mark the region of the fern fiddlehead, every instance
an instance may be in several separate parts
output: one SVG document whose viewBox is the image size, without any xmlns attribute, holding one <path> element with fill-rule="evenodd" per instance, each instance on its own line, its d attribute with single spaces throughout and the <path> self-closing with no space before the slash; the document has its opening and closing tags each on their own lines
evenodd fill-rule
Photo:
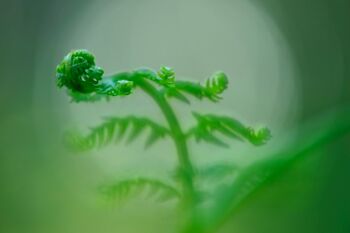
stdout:
<svg viewBox="0 0 350 233">
<path fill-rule="evenodd" d="M 104 72 L 102 68 L 95 65 L 95 58 L 88 50 L 74 50 L 64 57 L 61 63 L 57 66 L 56 71 L 57 83 L 58 87 L 66 87 L 68 90 L 68 94 L 72 97 L 73 101 L 79 102 L 84 100 L 96 100 L 103 97 L 129 95 L 134 87 L 133 82 L 129 80 L 122 80 L 102 79 Z"/>
</svg>

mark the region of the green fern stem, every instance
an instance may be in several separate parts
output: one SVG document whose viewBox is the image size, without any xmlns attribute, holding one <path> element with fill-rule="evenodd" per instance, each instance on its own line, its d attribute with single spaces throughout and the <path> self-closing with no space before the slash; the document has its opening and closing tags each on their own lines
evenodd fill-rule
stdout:
<svg viewBox="0 0 350 233">
<path fill-rule="evenodd" d="M 189 157 L 188 148 L 186 140 L 186 137 L 181 128 L 178 120 L 173 110 L 168 102 L 162 94 L 152 85 L 141 77 L 135 77 L 133 80 L 137 83 L 135 84 L 141 87 L 157 104 L 161 110 L 169 126 L 170 131 L 174 142 L 176 147 L 178 158 L 180 164 L 179 171 L 181 175 L 184 195 L 184 206 L 192 206 L 194 202 L 195 193 L 193 185 L 193 169 L 192 164 Z"/>
<path fill-rule="evenodd" d="M 194 170 L 190 158 L 187 145 L 186 136 L 182 129 L 174 111 L 166 99 L 162 92 L 156 89 L 149 81 L 144 78 L 145 73 L 135 72 L 131 73 L 120 73 L 110 77 L 112 79 L 116 80 L 121 79 L 125 79 L 133 81 L 135 85 L 139 87 L 154 100 L 160 109 L 164 116 L 169 126 L 170 133 L 176 148 L 179 163 L 178 170 L 178 174 L 177 174 L 182 186 L 182 206 L 191 219 L 192 214 L 195 205 L 196 195 L 193 182 Z"/>
<path fill-rule="evenodd" d="M 142 77 L 134 77 L 134 82 L 154 100 L 157 104 L 161 110 L 168 123 L 172 138 L 176 148 L 179 163 L 178 172 L 179 177 L 182 184 L 183 197 L 182 202 L 182 206 L 185 211 L 185 228 L 182 232 L 190 232 L 186 229 L 191 226 L 194 221 L 194 215 L 196 195 L 193 182 L 194 171 L 189 155 L 187 143 L 185 134 L 182 129 L 176 116 L 174 111 L 162 93 L 158 91 L 155 87 Z"/>
</svg>

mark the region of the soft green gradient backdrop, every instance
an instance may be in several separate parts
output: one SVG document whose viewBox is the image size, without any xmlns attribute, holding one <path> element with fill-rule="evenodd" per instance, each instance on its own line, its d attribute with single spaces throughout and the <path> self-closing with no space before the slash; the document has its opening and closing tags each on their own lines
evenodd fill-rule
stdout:
<svg viewBox="0 0 350 233">
<path fill-rule="evenodd" d="M 251 124 L 263 123 L 270 126 L 277 137 L 330 109 L 350 102 L 350 44 L 349 14 L 350 2 L 338 0 L 280 1 L 275 0 L 163 1 L 150 0 L 136 1 L 1 1 L 1 83 L 0 100 L 1 107 L 0 162 L 0 232 L 13 233 L 127 232 L 174 232 L 172 227 L 176 218 L 171 205 L 161 205 L 137 200 L 119 210 L 99 198 L 95 187 L 118 176 L 141 174 L 164 177 L 174 167 L 175 157 L 168 148 L 172 145 L 166 141 L 144 152 L 141 143 L 126 147 L 109 148 L 85 155 L 70 154 L 62 145 L 62 133 L 73 128 L 84 130 L 98 122 L 104 115 L 137 113 L 162 119 L 150 101 L 139 94 L 113 101 L 109 104 L 70 104 L 64 94 L 55 87 L 54 70 L 57 63 L 71 48 L 88 48 L 96 54 L 98 63 L 106 69 L 107 73 L 145 66 L 156 68 L 162 65 L 172 66 L 180 76 L 201 81 L 219 68 L 229 74 L 231 83 L 223 101 L 217 105 L 202 103 L 192 106 L 197 110 L 234 115 Z M 272 181 L 245 201 L 227 224 L 223 227 L 222 232 L 288 232 L 327 232 L 343 233 L 350 231 L 349 172 L 350 153 L 349 137 L 314 152 L 288 169 L 282 176 Z M 259 152 L 246 145 L 232 144 L 232 151 L 214 148 L 210 146 L 192 144 L 191 148 L 196 163 L 203 164 L 218 160 L 228 160 L 243 164 L 253 161 L 255 155 L 242 157 L 238 155 Z M 188 107 L 176 103 L 177 111 L 186 126 L 191 123 Z"/>
</svg>

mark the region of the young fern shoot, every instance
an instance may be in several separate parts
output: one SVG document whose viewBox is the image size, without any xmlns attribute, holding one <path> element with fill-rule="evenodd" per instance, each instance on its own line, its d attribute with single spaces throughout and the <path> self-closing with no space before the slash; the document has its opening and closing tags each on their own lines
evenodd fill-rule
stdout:
<svg viewBox="0 0 350 233">
<path fill-rule="evenodd" d="M 198 224 L 201 220 L 201 214 L 197 210 L 197 206 L 200 205 L 199 190 L 196 190 L 196 179 L 200 176 L 192 163 L 188 148 L 188 140 L 193 138 L 198 142 L 206 142 L 221 146 L 228 147 L 228 144 L 217 137 L 217 133 L 232 139 L 249 142 L 255 145 L 261 145 L 267 142 L 270 137 L 270 131 L 266 128 L 255 129 L 245 126 L 237 120 L 233 118 L 211 114 L 192 113 L 197 122 L 195 126 L 187 130 L 183 129 L 169 102 L 173 98 L 190 105 L 190 96 L 200 100 L 208 100 L 217 103 L 221 98 L 221 94 L 228 88 L 228 77 L 222 72 L 217 72 L 208 79 L 204 85 L 196 82 L 176 80 L 174 69 L 167 67 L 161 67 L 157 72 L 150 69 L 139 69 L 129 72 L 123 72 L 105 76 L 102 68 L 96 66 L 94 57 L 88 50 L 74 50 L 67 55 L 57 67 L 57 86 L 66 88 L 68 94 L 73 102 L 94 102 L 109 99 L 116 96 L 126 96 L 132 94 L 137 89 L 144 91 L 158 105 L 168 125 L 164 126 L 150 119 L 143 117 L 130 116 L 126 117 L 112 117 L 107 119 L 100 125 L 92 129 L 87 136 L 75 135 L 72 139 L 73 144 L 79 148 L 85 150 L 106 145 L 111 142 L 127 137 L 127 142 L 131 142 L 148 128 L 150 133 L 146 143 L 147 148 L 160 139 L 170 137 L 175 146 L 178 162 L 176 179 L 180 182 L 180 187 L 174 187 L 161 181 L 149 178 L 127 179 L 104 189 L 106 194 L 120 199 L 130 192 L 136 192 L 146 188 L 151 189 L 166 197 L 178 199 L 184 211 L 185 221 L 181 228 L 183 233 L 198 232 L 206 232 L 205 228 L 201 230 Z M 220 165 L 211 168 L 206 171 L 214 171 L 218 174 L 223 173 L 228 173 L 233 169 Z M 132 130 L 127 131 L 128 127 Z"/>
</svg>

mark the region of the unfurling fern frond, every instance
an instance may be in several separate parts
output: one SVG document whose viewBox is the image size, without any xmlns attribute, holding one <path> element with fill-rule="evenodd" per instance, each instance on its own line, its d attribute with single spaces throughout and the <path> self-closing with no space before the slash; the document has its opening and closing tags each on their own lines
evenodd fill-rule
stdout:
<svg viewBox="0 0 350 233">
<path fill-rule="evenodd" d="M 197 121 L 197 125 L 188 132 L 188 136 L 194 136 L 197 141 L 204 141 L 226 147 L 228 146 L 227 144 L 213 134 L 216 132 L 220 133 L 228 137 L 240 140 L 246 140 L 255 145 L 261 145 L 266 143 L 271 137 L 270 131 L 266 128 L 262 128 L 255 130 L 253 128 L 245 126 L 237 120 L 229 117 L 212 115 L 212 114 L 203 115 L 196 113 L 192 113 Z"/>
<path fill-rule="evenodd" d="M 126 141 L 128 143 L 133 141 L 144 131 L 149 130 L 149 135 L 144 146 L 148 147 L 154 144 L 158 140 L 163 138 L 169 134 L 168 129 L 149 119 L 141 117 L 128 116 L 126 117 L 118 117 L 108 118 L 100 125 L 91 129 L 90 133 L 86 136 L 82 136 L 78 134 L 71 134 L 68 141 L 71 146 L 76 149 L 81 150 L 86 150 L 91 149 L 109 144 L 111 142 L 118 142 L 123 138 L 127 137 Z M 127 129 L 130 134 L 127 135 Z"/>
<path fill-rule="evenodd" d="M 72 97 L 72 102 L 80 102 L 85 101 L 90 102 L 94 102 L 103 98 L 103 96 L 123 96 L 131 94 L 134 84 L 133 82 L 127 79 L 121 80 L 103 78 L 104 70 L 100 67 L 96 66 L 94 57 L 92 53 L 86 50 L 73 50 L 63 59 L 56 69 L 57 84 L 60 88 L 64 87 L 69 90 L 68 94 Z"/>
<path fill-rule="evenodd" d="M 153 198 L 157 201 L 164 202 L 170 200 L 176 199 L 180 199 L 181 196 L 177 189 L 159 180 L 147 178 L 136 178 L 130 179 L 122 180 L 110 185 L 106 185 L 100 188 L 102 193 L 107 199 L 116 201 L 121 202 L 130 198 L 136 195 L 143 195 L 148 197 Z"/>
<path fill-rule="evenodd" d="M 114 96 L 125 96 L 131 94 L 134 87 L 134 83 L 132 81 L 126 80 L 120 80 L 106 79 L 102 81 L 96 90 L 96 93 L 101 95 Z"/>
<path fill-rule="evenodd" d="M 235 167 L 227 164 L 216 165 L 197 170 L 193 164 L 187 146 L 188 137 L 193 137 L 198 141 L 204 141 L 222 146 L 229 146 L 215 134 L 241 140 L 246 140 L 255 145 L 262 145 L 271 137 L 268 129 L 264 128 L 256 130 L 245 126 L 235 119 L 220 116 L 193 114 L 197 121 L 197 125 L 185 133 L 175 113 L 166 97 L 175 98 L 188 104 L 190 103 L 188 97 L 194 97 L 200 100 L 205 99 L 216 102 L 222 99 L 221 94 L 228 88 L 228 77 L 222 72 L 217 72 L 202 84 L 194 82 L 176 80 L 174 70 L 168 67 L 161 67 L 159 71 L 143 68 L 127 72 L 119 72 L 106 77 L 102 68 L 96 65 L 94 55 L 89 51 L 80 49 L 69 52 L 59 64 L 56 69 L 56 79 L 58 87 L 67 89 L 74 102 L 93 102 L 101 100 L 108 100 L 115 96 L 123 96 L 131 94 L 135 88 L 139 88 L 143 91 L 157 104 L 164 116 L 169 129 L 149 119 L 131 116 L 125 117 L 114 117 L 105 119 L 103 123 L 91 129 L 87 135 L 71 134 L 66 138 L 69 145 L 78 150 L 88 150 L 123 140 L 127 143 L 134 141 L 143 133 L 147 131 L 146 147 L 150 146 L 160 139 L 170 136 L 176 147 L 178 162 L 174 177 L 179 183 L 179 191 L 173 186 L 156 179 L 144 178 L 125 179 L 104 187 L 100 190 L 108 198 L 119 202 L 140 194 L 151 196 L 160 201 L 177 199 L 183 208 L 184 218 L 179 221 L 185 225 L 179 228 L 183 232 L 212 232 L 218 223 L 222 221 L 235 204 L 263 181 L 256 178 L 250 179 L 250 172 L 244 174 L 237 172 Z M 268 175 L 264 169 L 257 175 L 265 180 Z M 227 188 L 227 184 L 233 184 L 232 188 Z M 236 193 L 240 198 L 232 199 Z M 221 198 L 215 198 L 215 194 L 219 194 Z"/>
<path fill-rule="evenodd" d="M 182 92 L 193 96 L 199 99 L 207 98 L 215 103 L 221 99 L 220 94 L 222 94 L 225 89 L 226 91 L 228 84 L 228 79 L 226 75 L 222 72 L 217 72 L 211 77 L 207 80 L 205 85 L 201 85 L 200 83 L 196 83 L 187 81 L 176 81 L 173 87 L 166 88 L 164 92 L 168 97 L 174 97 L 187 103 L 190 102 L 180 93 Z"/>
<path fill-rule="evenodd" d="M 135 76 L 144 78 L 152 81 L 156 83 L 161 86 L 168 87 L 174 87 L 175 77 L 175 73 L 173 69 L 172 68 L 164 66 L 160 68 L 158 72 L 156 72 L 150 69 L 146 68 L 141 68 L 134 71 L 133 74 Z"/>
<path fill-rule="evenodd" d="M 227 89 L 228 85 L 228 78 L 225 73 L 221 72 L 216 72 L 211 78 L 207 79 L 206 84 L 206 90 L 213 95 L 217 95 L 222 93 Z"/>
</svg>

